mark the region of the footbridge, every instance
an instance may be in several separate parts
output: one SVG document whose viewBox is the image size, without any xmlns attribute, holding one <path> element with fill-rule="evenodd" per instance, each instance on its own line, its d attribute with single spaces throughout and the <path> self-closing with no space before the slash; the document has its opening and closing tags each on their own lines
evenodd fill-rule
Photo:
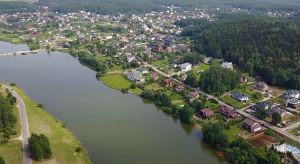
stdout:
<svg viewBox="0 0 300 164">
<path fill-rule="evenodd" d="M 0 57 L 7 56 L 13 56 L 22 55 L 26 55 L 30 53 L 36 53 L 41 52 L 46 50 L 44 49 L 39 49 L 37 50 L 23 51 L 19 51 L 11 53 L 0 54 Z"/>
</svg>

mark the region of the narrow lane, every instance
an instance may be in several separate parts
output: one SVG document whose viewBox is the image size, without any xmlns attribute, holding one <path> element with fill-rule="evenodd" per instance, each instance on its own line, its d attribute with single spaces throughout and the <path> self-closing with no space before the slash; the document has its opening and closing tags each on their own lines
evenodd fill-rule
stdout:
<svg viewBox="0 0 300 164">
<path fill-rule="evenodd" d="M 17 106 L 19 110 L 20 115 L 21 129 L 21 133 L 20 138 L 23 144 L 23 164 L 32 164 L 32 159 L 30 158 L 30 154 L 28 146 L 28 138 L 30 137 L 29 128 L 26 112 L 25 104 L 21 97 L 13 90 L 9 87 L 4 85 L 2 85 L 3 88 L 7 88 L 11 91 L 12 95 L 16 97 L 17 99 L 18 104 Z"/>
</svg>

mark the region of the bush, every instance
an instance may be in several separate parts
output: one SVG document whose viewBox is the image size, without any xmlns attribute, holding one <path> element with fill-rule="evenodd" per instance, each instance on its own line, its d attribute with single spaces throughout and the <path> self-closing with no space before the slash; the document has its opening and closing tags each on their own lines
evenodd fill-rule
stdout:
<svg viewBox="0 0 300 164">
<path fill-rule="evenodd" d="M 82 151 L 82 147 L 78 147 L 75 149 L 75 153 L 76 152 L 78 153 Z"/>
<path fill-rule="evenodd" d="M 2 87 L 1 83 L 0 86 L 1 87 Z"/>
<path fill-rule="evenodd" d="M 273 130 L 271 129 L 267 129 L 264 134 L 272 136 L 275 134 Z"/>
<path fill-rule="evenodd" d="M 1 145 L 4 145 L 8 143 L 8 139 L 5 139 L 0 141 Z"/>
<path fill-rule="evenodd" d="M 96 75 L 96 77 L 100 77 L 104 75 L 100 72 L 97 72 Z"/>
<path fill-rule="evenodd" d="M 14 82 L 9 85 L 11 86 L 16 86 L 16 82 L 15 84 Z"/>
<path fill-rule="evenodd" d="M 50 143 L 48 137 L 42 134 L 38 135 L 33 133 L 29 139 L 28 137 L 29 149 L 31 154 L 33 158 L 34 159 L 39 161 L 43 159 L 44 158 L 50 158 L 52 155 L 52 151 L 50 147 Z"/>
<path fill-rule="evenodd" d="M 5 164 L 5 162 L 3 158 L 1 156 L 0 158 L 0 164 Z"/>
<path fill-rule="evenodd" d="M 137 86 L 137 84 L 133 84 L 135 83 L 131 84 L 130 88 L 133 89 L 135 89 Z"/>
<path fill-rule="evenodd" d="M 38 107 L 43 108 L 43 104 L 42 103 L 38 103 L 37 106 Z"/>
<path fill-rule="evenodd" d="M 17 135 L 17 131 L 14 130 L 14 132 L 13 130 L 11 134 L 13 135 Z"/>
<path fill-rule="evenodd" d="M 9 139 L 10 139 L 10 136 L 11 134 L 9 130 L 6 130 L 4 133 L 3 137 Z"/>
</svg>

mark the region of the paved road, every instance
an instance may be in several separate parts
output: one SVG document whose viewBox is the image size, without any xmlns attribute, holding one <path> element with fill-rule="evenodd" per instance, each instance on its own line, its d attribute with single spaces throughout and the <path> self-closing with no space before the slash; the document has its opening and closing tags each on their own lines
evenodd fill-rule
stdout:
<svg viewBox="0 0 300 164">
<path fill-rule="evenodd" d="M 23 164 L 30 164 L 32 163 L 32 159 L 30 158 L 30 154 L 28 146 L 28 139 L 30 136 L 28 122 L 26 112 L 25 104 L 19 95 L 9 87 L 4 85 L 2 85 L 3 88 L 7 88 L 10 90 L 11 90 L 12 95 L 16 97 L 17 99 L 18 104 L 17 106 L 19 109 L 20 116 L 21 128 L 21 134 L 19 138 L 22 141 L 23 145 Z"/>
<path fill-rule="evenodd" d="M 248 118 L 255 120 L 255 121 L 265 125 L 266 126 L 280 133 L 281 133 L 298 142 L 300 142 L 300 137 L 294 135 L 288 132 L 288 129 L 292 127 L 281 128 L 277 128 L 279 127 L 274 126 L 267 122 L 263 120 L 261 120 L 243 111 L 246 109 L 250 107 L 251 105 L 249 106 L 239 110 L 237 110 L 237 114 L 238 113 Z M 207 96 L 207 97 L 211 99 L 215 99 L 219 104 L 226 106 L 232 109 L 234 109 L 233 107 L 228 105 L 214 97 L 202 91 L 198 88 L 192 88 L 194 89 L 200 93 Z M 170 75 L 163 72 L 159 70 L 153 66 L 149 64 L 146 62 L 144 62 L 145 66 L 147 67 L 151 67 L 157 72 L 163 75 L 164 76 L 171 78 L 176 81 L 178 81 L 178 80 L 171 77 Z M 298 125 L 299 124 L 300 126 L 300 121 L 299 123 L 295 123 Z M 295 124 L 294 126 L 296 126 Z"/>
</svg>

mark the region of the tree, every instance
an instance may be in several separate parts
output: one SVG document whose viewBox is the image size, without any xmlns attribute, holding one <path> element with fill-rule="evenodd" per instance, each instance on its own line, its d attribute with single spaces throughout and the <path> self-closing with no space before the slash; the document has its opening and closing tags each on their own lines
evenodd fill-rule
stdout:
<svg viewBox="0 0 300 164">
<path fill-rule="evenodd" d="M 39 103 L 38 102 L 37 107 L 43 108 L 45 106 L 41 103 Z"/>
<path fill-rule="evenodd" d="M 137 86 L 138 85 L 134 83 L 130 85 L 131 90 L 132 89 L 135 89 Z"/>
<path fill-rule="evenodd" d="M 1 156 L 0 158 L 0 164 L 5 164 L 5 162 L 3 158 Z"/>
<path fill-rule="evenodd" d="M 271 129 L 267 129 L 264 134 L 272 136 L 275 134 L 273 130 Z"/>
<path fill-rule="evenodd" d="M 63 128 L 67 127 L 66 126 L 66 122 L 63 122 L 62 125 Z"/>
<path fill-rule="evenodd" d="M 270 150 L 267 156 L 268 162 L 271 164 L 280 164 L 280 156 L 272 150 Z"/>
<path fill-rule="evenodd" d="M 82 151 L 82 147 L 78 146 L 75 150 L 75 152 L 76 152 L 78 153 Z"/>
<path fill-rule="evenodd" d="M 10 139 L 11 134 L 9 130 L 5 130 L 3 137 L 8 138 L 6 139 Z"/>
<path fill-rule="evenodd" d="M 43 159 L 44 158 L 49 158 L 51 157 L 53 153 L 51 149 L 50 144 L 48 137 L 47 137 L 43 134 L 38 135 L 34 133 L 31 135 L 32 136 L 28 138 L 29 148 L 31 154 L 34 159 L 39 161 Z"/>
<path fill-rule="evenodd" d="M 217 138 L 217 142 L 216 147 L 220 150 L 224 151 L 229 145 L 229 140 L 227 135 L 223 133 L 221 133 Z"/>
<path fill-rule="evenodd" d="M 14 82 L 9 85 L 11 86 L 16 86 L 16 82 L 15 84 Z"/>
<path fill-rule="evenodd" d="M 280 123 L 281 123 L 281 115 L 277 113 L 274 112 L 272 115 L 272 122 L 271 120 L 272 125 L 276 125 L 275 126 Z"/>
<path fill-rule="evenodd" d="M 257 115 L 259 119 L 265 119 L 268 113 L 266 109 L 265 111 L 264 105 L 259 105 L 259 108 L 258 106 L 256 113 L 257 111 Z"/>
<path fill-rule="evenodd" d="M 191 119 L 192 117 L 195 113 L 193 108 L 186 106 L 185 107 L 179 110 L 179 116 L 180 120 L 181 120 L 186 123 L 190 124 L 194 124 L 193 123 Z"/>
</svg>

